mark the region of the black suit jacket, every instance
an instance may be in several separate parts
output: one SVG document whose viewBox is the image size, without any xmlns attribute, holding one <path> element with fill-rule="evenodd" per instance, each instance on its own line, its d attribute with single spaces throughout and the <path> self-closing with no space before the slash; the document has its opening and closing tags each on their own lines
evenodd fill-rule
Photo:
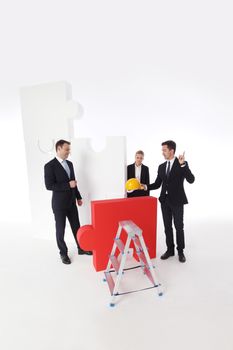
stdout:
<svg viewBox="0 0 233 350">
<path fill-rule="evenodd" d="M 181 166 L 177 158 L 176 158 L 171 169 L 169 176 L 167 180 L 166 173 L 166 167 L 167 161 L 161 164 L 158 169 L 158 174 L 155 182 L 149 185 L 148 188 L 150 190 L 158 189 L 162 184 L 162 187 L 159 199 L 162 204 L 165 200 L 166 196 L 166 191 L 169 202 L 173 205 L 177 206 L 181 205 L 189 203 L 188 202 L 184 189 L 183 184 L 185 178 L 189 183 L 193 183 L 195 179 L 194 175 L 192 174 L 187 162 L 185 166 L 181 168 Z"/>
<path fill-rule="evenodd" d="M 143 164 L 142 165 L 141 172 L 140 183 L 148 185 L 150 181 L 149 172 L 149 168 Z M 131 193 L 127 193 L 127 197 L 134 197 L 143 196 L 147 196 L 149 195 L 149 191 L 137 190 Z M 127 180 L 131 178 L 135 178 L 135 163 L 134 163 L 127 166 Z"/>
<path fill-rule="evenodd" d="M 47 189 L 53 191 L 52 198 L 52 207 L 53 211 L 60 210 L 64 210 L 69 209 L 72 205 L 76 203 L 76 200 L 82 199 L 77 187 L 71 189 L 68 181 L 75 180 L 74 168 L 72 162 L 67 160 L 67 163 L 70 169 L 70 179 L 65 170 L 58 160 L 54 158 L 44 166 L 44 173 L 45 185 Z"/>
</svg>

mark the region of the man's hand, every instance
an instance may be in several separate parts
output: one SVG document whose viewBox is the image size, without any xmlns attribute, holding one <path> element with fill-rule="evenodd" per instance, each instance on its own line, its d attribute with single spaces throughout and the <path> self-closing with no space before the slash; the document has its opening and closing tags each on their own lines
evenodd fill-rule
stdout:
<svg viewBox="0 0 233 350">
<path fill-rule="evenodd" d="M 82 206 L 83 202 L 82 200 L 77 200 L 78 206 Z"/>
<path fill-rule="evenodd" d="M 77 181 L 76 180 L 72 180 L 70 181 L 69 182 L 70 188 L 75 188 L 77 185 Z"/>
<path fill-rule="evenodd" d="M 185 153 L 184 151 L 182 155 L 181 156 L 180 154 L 178 159 L 181 166 L 182 165 L 185 163 Z"/>
<path fill-rule="evenodd" d="M 139 189 L 146 191 L 147 189 L 147 185 L 143 184 L 141 184 L 141 188 Z"/>
</svg>

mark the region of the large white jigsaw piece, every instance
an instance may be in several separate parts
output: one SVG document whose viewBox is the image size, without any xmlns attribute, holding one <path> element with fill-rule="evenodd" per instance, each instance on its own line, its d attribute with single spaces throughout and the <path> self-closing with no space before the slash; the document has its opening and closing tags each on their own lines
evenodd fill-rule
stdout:
<svg viewBox="0 0 233 350">
<path fill-rule="evenodd" d="M 54 82 L 35 86 L 23 87 L 20 90 L 20 95 L 24 137 L 26 154 L 30 200 L 31 215 L 34 232 L 41 237 L 51 237 L 51 234 L 54 230 L 54 222 L 51 211 L 51 193 L 45 189 L 44 182 L 44 164 L 55 156 L 54 146 L 57 139 L 66 139 L 71 141 L 72 145 L 72 160 L 75 167 L 78 184 L 79 189 L 84 199 L 84 206 L 79 210 L 80 214 L 81 224 L 85 224 L 90 222 L 90 200 L 97 199 L 115 198 L 124 197 L 125 170 L 126 168 L 126 137 L 107 137 L 106 142 L 106 148 L 99 152 L 95 152 L 92 147 L 90 138 L 76 138 L 74 135 L 74 119 L 82 117 L 82 107 L 76 102 L 72 100 L 72 86 L 66 82 Z"/>
<path fill-rule="evenodd" d="M 118 136 L 114 137 L 106 137 L 105 148 L 102 150 L 97 152 L 93 150 L 91 138 L 77 138 L 72 140 L 72 159 L 74 162 L 76 170 L 78 185 L 83 197 L 84 205 L 80 209 L 82 224 L 88 224 L 91 222 L 90 213 L 90 201 L 93 200 L 109 199 L 114 198 L 123 198 L 125 192 L 124 187 L 126 176 L 126 138 L 123 136 Z"/>
</svg>

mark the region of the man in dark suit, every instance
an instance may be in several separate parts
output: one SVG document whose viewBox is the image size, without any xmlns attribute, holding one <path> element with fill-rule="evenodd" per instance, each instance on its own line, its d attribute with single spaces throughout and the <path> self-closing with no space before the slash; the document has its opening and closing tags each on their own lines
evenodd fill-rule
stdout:
<svg viewBox="0 0 233 350">
<path fill-rule="evenodd" d="M 135 157 L 135 161 L 134 163 L 127 166 L 127 180 L 131 179 L 132 178 L 137 178 L 139 182 L 147 185 L 150 181 L 149 176 L 149 168 L 143 164 L 142 163 L 144 159 L 144 152 L 140 150 L 136 152 Z M 135 190 L 135 191 L 128 193 L 127 191 L 127 197 L 150 196 L 149 195 L 149 191 L 147 190 L 148 191 Z"/>
<path fill-rule="evenodd" d="M 76 204 L 76 199 L 79 206 L 82 206 L 82 198 L 77 187 L 77 182 L 75 178 L 74 170 L 72 162 L 68 161 L 67 159 L 70 153 L 70 142 L 64 140 L 60 140 L 55 144 L 57 156 L 44 166 L 44 173 L 45 185 L 47 189 L 52 191 L 52 207 L 55 219 L 56 227 L 56 237 L 61 259 L 64 264 L 70 264 L 71 262 L 68 256 L 68 250 L 64 238 L 66 218 L 68 218 L 78 250 L 78 254 L 83 254 L 92 255 L 92 252 L 82 250 L 78 243 L 76 236 L 80 225 L 78 212 Z"/>
<path fill-rule="evenodd" d="M 194 176 L 189 168 L 188 164 L 185 160 L 184 153 L 178 157 L 175 157 L 176 145 L 174 141 L 170 140 L 162 143 L 162 152 L 166 161 L 159 166 L 158 170 L 158 174 L 155 182 L 147 186 L 144 186 L 144 190 L 153 190 L 158 189 L 162 184 L 162 187 L 159 199 L 161 203 L 162 214 L 164 223 L 166 239 L 167 251 L 160 258 L 164 260 L 167 259 L 171 256 L 174 256 L 174 244 L 172 223 L 172 219 L 176 230 L 176 237 L 177 249 L 180 263 L 187 261 L 183 252 L 185 246 L 183 217 L 184 209 L 184 204 L 188 203 L 183 184 L 185 178 L 189 183 L 193 183 L 195 179 Z"/>
</svg>

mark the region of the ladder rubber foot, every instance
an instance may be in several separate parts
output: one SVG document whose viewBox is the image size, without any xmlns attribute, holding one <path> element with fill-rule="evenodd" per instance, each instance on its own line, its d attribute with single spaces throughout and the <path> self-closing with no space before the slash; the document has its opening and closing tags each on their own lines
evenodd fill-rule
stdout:
<svg viewBox="0 0 233 350">
<path fill-rule="evenodd" d="M 114 303 L 110 303 L 109 306 L 111 307 L 115 307 L 115 304 Z"/>
</svg>

